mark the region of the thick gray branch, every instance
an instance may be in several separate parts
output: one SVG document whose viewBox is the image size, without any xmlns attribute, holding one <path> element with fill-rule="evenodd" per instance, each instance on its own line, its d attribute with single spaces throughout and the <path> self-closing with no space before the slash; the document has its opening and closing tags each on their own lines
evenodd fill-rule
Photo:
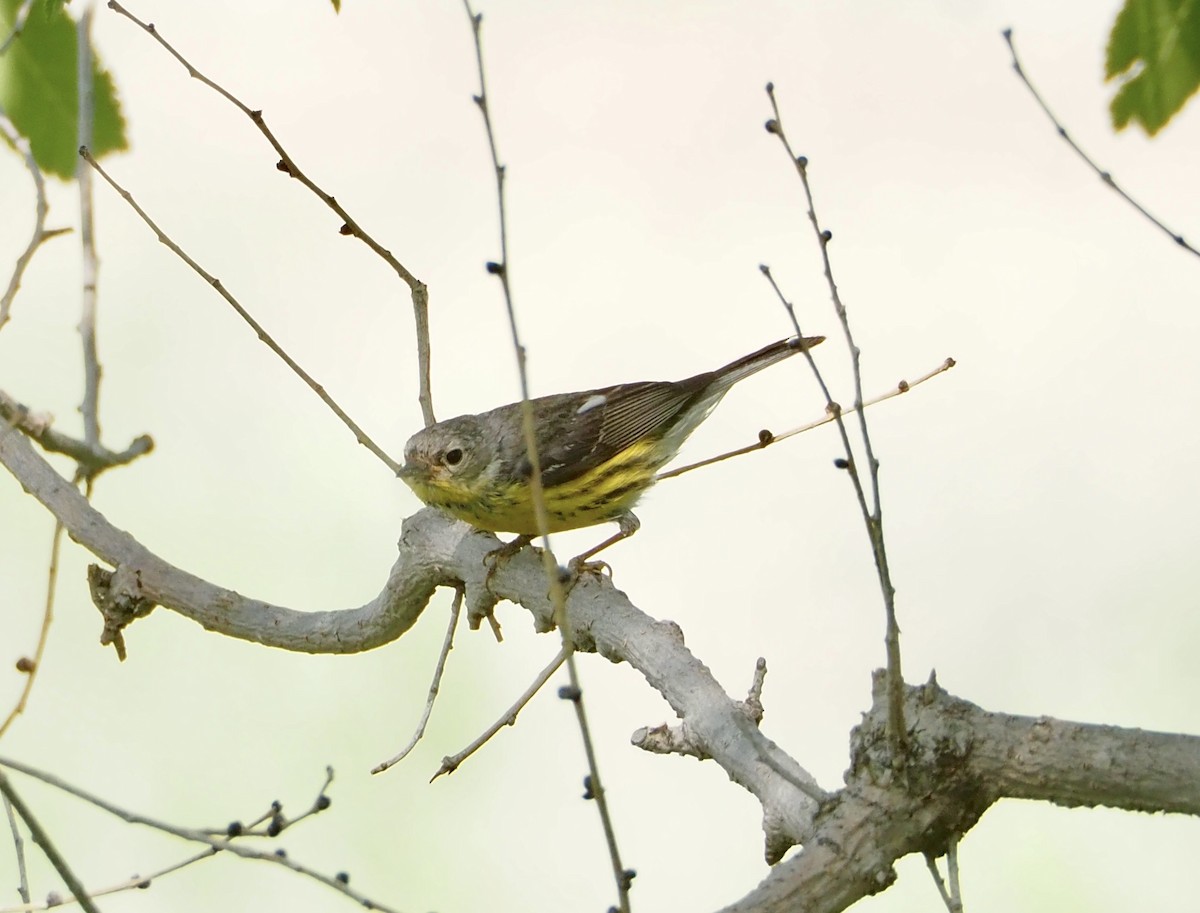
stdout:
<svg viewBox="0 0 1200 913">
<path fill-rule="evenodd" d="M 469 615 L 475 625 L 501 598 L 520 604 L 532 613 L 538 630 L 550 630 L 552 611 L 540 557 L 530 548 L 500 563 L 489 579 L 485 559 L 498 545 L 498 539 L 428 508 L 404 521 L 398 558 L 380 595 L 359 609 L 302 612 L 265 603 L 208 583 L 162 560 L 100 514 L 36 452 L 24 434 L 0 424 L 0 460 L 30 493 L 60 519 L 73 539 L 114 568 L 114 573 L 98 572 L 92 586 L 110 623 L 110 613 L 123 610 L 122 627 L 157 604 L 167 607 L 218 633 L 293 651 L 350 653 L 375 648 L 399 637 L 413 625 L 438 586 L 465 583 Z M 637 668 L 687 724 L 695 743 L 763 804 L 768 858 L 773 861 L 808 837 L 821 791 L 809 775 L 749 722 L 743 705 L 726 694 L 705 665 L 689 652 L 675 623 L 655 621 L 637 608 L 604 577 L 585 573 L 571 590 L 567 605 L 576 647 Z"/>
<path fill-rule="evenodd" d="M 909 725 L 909 753 L 897 773 L 886 737 L 886 705 L 882 672 L 876 675 L 874 707 L 851 737 L 852 764 L 845 788 L 823 805 L 810 840 L 802 851 L 774 868 L 758 888 L 723 913 L 834 913 L 889 886 L 895 878 L 893 862 L 912 852 L 942 854 L 950 837 L 967 832 L 991 804 L 1002 798 L 1038 799 L 1068 806 L 1101 804 L 1132 810 L 1200 814 L 1200 738 L 989 712 L 945 692 L 935 682 L 905 689 L 905 717 Z"/>
</svg>

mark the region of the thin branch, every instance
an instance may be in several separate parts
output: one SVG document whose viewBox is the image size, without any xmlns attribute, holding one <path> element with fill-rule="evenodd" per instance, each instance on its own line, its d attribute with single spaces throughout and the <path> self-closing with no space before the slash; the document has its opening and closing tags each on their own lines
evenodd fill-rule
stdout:
<svg viewBox="0 0 1200 913">
<path fill-rule="evenodd" d="M 833 276 L 829 250 L 832 233 L 822 228 L 816 213 L 814 200 L 807 173 L 807 158 L 795 154 L 784 130 L 772 83 L 768 83 L 766 89 L 774 116 L 766 125 L 768 131 L 778 137 L 800 179 L 807 203 L 807 214 L 817 239 L 823 262 L 824 272 L 831 296 L 851 357 L 853 382 L 855 394 L 853 411 L 858 413 L 859 430 L 867 462 L 873 503 L 869 510 L 845 427 L 839 415 L 838 425 L 846 452 L 847 470 L 856 492 L 877 570 L 886 616 L 885 645 L 889 678 L 889 740 L 898 766 L 903 764 L 907 736 L 903 716 L 903 680 L 899 639 L 900 632 L 895 611 L 895 589 L 892 583 L 885 542 L 878 472 L 879 462 L 874 453 L 865 414 L 861 370 L 861 351 L 854 340 L 846 309 Z M 800 330 L 794 308 L 778 288 L 765 266 L 764 271 L 792 320 L 798 334 Z M 817 376 L 830 408 L 835 406 L 826 386 Z M 806 353 L 810 366 L 816 372 L 816 362 Z"/>
<path fill-rule="evenodd" d="M 146 875 L 135 875 L 108 886 L 89 890 L 89 896 L 95 898 L 148 888 L 155 881 L 198 862 L 214 857 L 218 851 L 210 848 L 179 861 L 165 866 Z M 32 913 L 58 908 L 72 902 L 73 898 L 52 897 L 41 903 L 25 902 L 18 906 L 0 907 L 0 913 Z"/>
<path fill-rule="evenodd" d="M 58 567 L 61 543 L 64 526 L 61 520 L 56 520 L 52 540 L 47 578 L 47 586 L 42 623 L 36 648 L 32 660 L 23 658 L 18 665 L 26 674 L 25 682 L 20 697 L 0 727 L 0 739 L 17 717 L 23 713 L 41 667 L 50 628 L 53 618 L 53 612 L 58 574 Z"/>
<path fill-rule="evenodd" d="M 24 905 L 30 905 L 31 899 L 24 850 L 24 840 L 14 813 L 13 807 L 7 796 L 3 796 L 3 801 L 12 836 L 15 856 L 19 875 L 18 893 Z"/>
<path fill-rule="evenodd" d="M 1200 251 L 1187 242 L 1184 237 L 1167 226 L 1130 195 L 1115 181 L 1110 172 L 1101 168 L 1074 140 L 1049 107 L 1039 92 L 1029 79 L 1017 55 L 1012 35 L 1012 28 L 1007 28 L 1001 33 L 1008 47 L 1012 60 L 1012 67 L 1041 109 L 1054 126 L 1057 133 L 1086 165 L 1099 177 L 1101 181 L 1116 193 L 1145 218 L 1174 241 L 1180 247 L 1196 256 L 1200 256 Z"/>
<path fill-rule="evenodd" d="M 548 516 L 545 503 L 540 457 L 537 447 L 526 362 L 526 350 L 520 338 L 510 284 L 507 223 L 505 200 L 505 166 L 501 164 L 488 102 L 481 35 L 482 14 L 474 13 L 469 0 L 462 1 L 472 27 L 480 89 L 474 100 L 483 117 L 496 182 L 501 252 L 500 263 L 488 263 L 487 270 L 500 278 L 518 370 L 522 399 L 522 430 L 530 464 L 529 487 L 536 527 L 544 546 L 541 555 L 558 628 L 563 641 L 572 697 L 589 767 L 589 776 L 606 839 L 617 889 L 620 913 L 630 913 L 629 890 L 632 874 L 622 865 L 582 702 L 582 690 L 574 656 L 574 636 L 566 609 L 566 589 L 551 547 Z"/>
<path fill-rule="evenodd" d="M 958 847 L 959 839 L 957 834 L 952 834 L 949 839 L 947 847 L 947 863 L 950 892 L 950 913 L 962 913 L 963 907 L 961 895 L 958 860 Z"/>
<path fill-rule="evenodd" d="M 22 157 L 34 183 L 35 191 L 35 223 L 29 242 L 17 259 L 6 290 L 0 298 L 0 329 L 10 318 L 11 306 L 19 290 L 22 278 L 33 256 L 41 244 L 52 237 L 63 233 L 67 230 L 46 231 L 45 227 L 48 205 L 43 175 L 33 155 L 28 139 L 21 135 L 0 106 L 0 135 Z"/>
<path fill-rule="evenodd" d="M 623 865 L 616 839 L 612 815 L 607 802 L 607 792 L 600 778 L 598 763 L 596 756 L 576 671 L 572 668 L 575 661 L 575 652 L 567 653 L 567 663 L 571 673 L 571 685 L 560 690 L 559 697 L 571 701 L 574 708 L 579 728 L 582 736 L 589 773 L 587 780 L 587 791 L 584 798 L 596 801 L 618 892 L 619 908 L 623 913 L 629 913 L 631 908 L 629 895 L 631 884 L 636 872 Z"/>
<path fill-rule="evenodd" d="M 749 453 L 762 450 L 771 445 L 837 420 L 841 413 L 840 409 L 837 413 L 828 411 L 824 417 L 777 434 L 765 429 L 759 432 L 759 438 L 756 443 L 739 448 L 656 475 L 656 482 L 681 475 L 696 469 Z M 956 365 L 954 358 L 947 358 L 941 365 L 912 381 L 902 380 L 892 389 L 863 403 L 863 408 L 868 408 L 905 393 L 933 378 L 948 371 Z"/>
<path fill-rule="evenodd" d="M 48 452 L 60 453 L 73 459 L 86 477 L 95 478 L 102 470 L 126 464 L 153 450 L 154 442 L 150 436 L 144 435 L 134 439 L 124 451 L 114 452 L 102 445 L 92 447 L 85 442 L 57 431 L 52 427 L 53 417 L 47 414 L 35 412 L 11 397 L 5 391 L 0 391 L 0 421 L 20 430 L 37 442 Z"/>
<path fill-rule="evenodd" d="M 22 33 L 33 4 L 33 0 L 23 0 L 14 18 L 12 27 L 9 33 L 0 44 L 0 56 L 4 55 L 9 49 L 12 44 Z"/>
<path fill-rule="evenodd" d="M 394 912 L 393 908 L 384 905 L 349 887 L 349 879 L 343 876 L 327 876 L 292 860 L 287 854 L 277 850 L 259 849 L 245 845 L 237 840 L 242 834 L 240 827 L 230 825 L 217 836 L 212 832 L 201 829 L 181 827 L 129 811 L 46 772 L 7 758 L 0 758 L 0 767 L 18 771 L 86 802 L 128 823 L 142 825 L 182 839 L 206 845 L 215 851 L 224 851 L 240 857 L 280 865 L 321 883 L 350 898 L 366 908 Z M 290 822 L 284 821 L 274 833 L 265 836 L 274 836 L 311 814 L 329 807 L 329 800 L 324 794 L 324 785 L 310 811 Z M 329 782 L 332 773 L 327 769 L 325 787 Z M 0 785 L 5 784 L 4 774 L 0 771 Z"/>
<path fill-rule="evenodd" d="M 0 770 L 0 792 L 21 817 L 29 831 L 31 838 L 38 846 L 86 913 L 99 913 L 98 909 L 86 891 L 39 822 L 16 792 L 6 775 Z"/>
<path fill-rule="evenodd" d="M 410 740 L 403 749 L 390 759 L 379 764 L 370 771 L 374 774 L 381 773 L 405 758 L 415 747 L 423 736 L 439 691 L 448 656 L 453 646 L 453 641 L 465 594 L 465 587 L 459 586 L 456 590 L 451 609 L 445 637 L 436 665 L 421 718 Z"/>
<path fill-rule="evenodd" d="M 198 274 L 221 295 L 256 334 L 296 375 L 300 377 L 351 431 L 359 442 L 378 458 L 395 474 L 399 471 L 400 465 L 383 451 L 349 416 L 317 382 L 280 346 L 223 285 L 221 281 L 207 272 L 168 236 L 158 226 L 140 206 L 129 192 L 116 182 L 94 158 L 86 148 L 80 148 L 80 155 L 126 202 L 155 234 L 158 239 Z"/>
<path fill-rule="evenodd" d="M 80 409 L 83 419 L 85 441 L 92 449 L 100 445 L 99 396 L 101 373 L 97 349 L 96 328 L 99 263 L 95 245 L 93 202 L 93 187 L 90 170 L 80 161 L 75 169 L 80 201 L 80 236 L 82 255 L 82 312 L 78 329 L 81 336 L 84 366 L 84 394 Z M 82 148 L 90 147 L 92 142 L 94 102 L 91 33 L 94 4 L 89 0 L 84 7 L 77 24 L 77 90 L 78 100 L 77 143 Z"/>
<path fill-rule="evenodd" d="M 932 852 L 926 852 L 924 856 L 927 868 L 943 903 L 949 913 L 954 913 L 952 906 L 952 902 L 944 881 L 938 868 L 936 858 Z"/>
<path fill-rule="evenodd" d="M 488 103 L 481 35 L 482 13 L 475 14 L 468 0 L 462 1 L 471 24 L 480 90 L 473 98 L 483 118 L 496 185 L 501 256 L 499 262 L 489 262 L 486 267 L 489 273 L 496 275 L 501 284 L 512 343 L 516 357 L 522 404 L 522 430 L 531 468 L 529 483 L 536 526 L 544 548 L 543 554 L 548 581 L 552 589 L 562 591 L 548 533 L 548 520 L 542 483 L 540 456 L 537 449 L 528 381 L 525 346 L 521 342 L 510 284 L 505 189 L 506 168 L 500 161 Z"/>
<path fill-rule="evenodd" d="M 413 307 L 417 338 L 419 399 L 426 427 L 435 423 L 430 376 L 431 347 L 429 342 L 428 289 L 384 247 L 360 226 L 331 194 L 327 193 L 303 172 L 268 127 L 261 110 L 252 109 L 227 90 L 193 66 L 185 57 L 163 38 L 155 26 L 139 19 L 114 0 L 109 0 L 108 7 L 136 24 L 152 37 L 183 66 L 189 75 L 219 94 L 250 119 L 280 157 L 276 168 L 299 181 L 343 220 L 338 233 L 352 236 L 360 240 L 388 265 L 409 288 Z"/>
<path fill-rule="evenodd" d="M 502 728 L 515 725 L 518 714 L 540 690 L 550 678 L 565 662 L 569 651 L 564 645 L 547 666 L 541 670 L 527 689 L 496 721 L 460 752 L 443 758 L 441 765 L 432 777 L 430 782 L 445 774 L 452 773 L 470 756 L 485 744 Z"/>
</svg>

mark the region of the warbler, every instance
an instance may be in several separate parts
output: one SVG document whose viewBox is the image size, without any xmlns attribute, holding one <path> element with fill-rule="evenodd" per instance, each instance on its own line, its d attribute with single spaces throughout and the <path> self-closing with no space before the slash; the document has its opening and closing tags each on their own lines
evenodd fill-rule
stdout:
<svg viewBox="0 0 1200 913">
<path fill-rule="evenodd" d="M 581 392 L 545 396 L 530 400 L 549 533 L 616 521 L 622 531 L 586 554 L 592 554 L 635 531 L 640 525 L 631 508 L 654 482 L 657 471 L 672 459 L 690 434 L 702 423 L 736 382 L 823 341 L 824 336 L 793 338 L 776 342 L 718 369 L 675 382 L 634 382 Z M 539 533 L 531 491 L 532 462 L 526 449 L 520 401 L 476 415 L 464 415 L 434 424 L 411 436 L 406 445 L 400 476 L 422 501 L 482 529 L 531 537 Z"/>
</svg>

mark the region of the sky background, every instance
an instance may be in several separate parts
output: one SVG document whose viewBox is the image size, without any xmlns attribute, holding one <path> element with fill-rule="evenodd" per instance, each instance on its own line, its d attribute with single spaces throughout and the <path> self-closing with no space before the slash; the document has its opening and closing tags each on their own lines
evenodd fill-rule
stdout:
<svg viewBox="0 0 1200 913">
<path fill-rule="evenodd" d="M 937 677 L 947 689 L 990 710 L 1199 733 L 1196 568 L 1200 396 L 1198 262 L 1122 203 L 1069 152 L 1013 73 L 1000 30 L 1012 26 L 1026 69 L 1074 136 L 1144 204 L 1195 243 L 1200 115 L 1194 105 L 1155 140 L 1109 128 L 1102 54 L 1116 3 L 697 2 L 546 4 L 525 1 L 483 5 L 490 100 L 509 181 L 510 272 L 535 395 L 707 371 L 789 333 L 789 322 L 757 268 L 769 263 L 808 331 L 832 336 L 816 355 L 846 404 L 849 372 L 796 175 L 764 123 L 773 80 L 789 135 L 809 170 L 871 396 L 955 357 L 954 371 L 871 411 L 907 678 Z M 428 777 L 509 705 L 558 648 L 518 607 L 501 605 L 502 646 L 488 632 L 460 633 L 426 739 L 401 767 L 376 778 L 367 771 L 406 742 L 421 711 L 450 600 L 442 593 L 403 640 L 357 657 L 298 656 L 214 635 L 163 609 L 129 629 L 127 663 L 102 648 L 84 577 L 88 555 L 66 543 L 52 640 L 29 708 L 0 749 L 129 807 L 179 824 L 216 826 L 255 816 L 277 797 L 292 814 L 305 809 L 333 764 L 332 809 L 284 836 L 288 853 L 401 910 L 602 910 L 615 900 L 594 808 L 579 799 L 585 764 L 572 712 L 549 690 L 458 772 L 429 786 Z M 99 480 L 96 507 L 168 561 L 226 587 L 298 609 L 355 607 L 385 583 L 403 518 L 420 506 L 199 279 L 163 247 L 115 194 L 97 186 L 103 434 L 113 449 L 151 432 L 155 454 Z M 435 404 L 440 418 L 510 402 L 520 394 L 498 286 L 482 265 L 498 256 L 497 218 L 468 22 L 458 3 L 348 1 L 337 18 L 323 2 L 131 2 L 130 9 L 265 118 L 297 162 L 430 288 Z M 841 785 L 850 729 L 869 705 L 870 671 L 883 664 L 884 622 L 869 549 L 828 428 L 661 485 L 642 502 L 639 535 L 607 554 L 618 586 L 649 615 L 673 619 L 731 695 L 744 695 L 759 655 L 769 663 L 763 729 L 831 790 Z M 315 199 L 273 168 L 276 157 L 247 119 L 193 79 L 133 24 L 99 7 L 95 41 L 121 92 L 133 147 L 106 167 L 395 456 L 421 424 L 408 290 Z M 631 669 L 585 655 L 581 675 L 637 910 L 711 910 L 740 897 L 765 875 L 759 805 L 712 764 L 646 755 L 628 745 L 634 729 L 673 720 L 668 706 Z M 1198 821 L 1008 801 L 993 807 L 960 847 L 965 904 L 973 911 L 1191 910 Z M 78 235 L 52 241 L 37 256 L 0 341 L 0 388 L 79 431 Z M 0 484 L 0 702 L 6 709 L 22 684 L 11 664 L 37 642 L 51 522 L 7 475 Z M 273 868 L 220 858 L 102 904 L 105 910 L 350 909 L 327 889 Z M 188 849 L 18 780 L 89 886 L 108 884 L 183 857 Z M 799 358 L 740 384 L 685 448 L 698 459 L 821 416 L 822 400 Z M 17 157 L 0 155 L 0 263 L 16 258 L 32 221 L 31 187 Z M 908 858 L 894 888 L 855 909 L 893 913 L 941 908 L 922 859 Z M 50 226 L 78 224 L 72 188 L 54 184 Z M 580 552 L 608 529 L 555 537 L 561 554 Z M 11 855 L 0 853 L 0 884 L 16 885 Z M 55 884 L 37 861 L 36 894 Z"/>
</svg>

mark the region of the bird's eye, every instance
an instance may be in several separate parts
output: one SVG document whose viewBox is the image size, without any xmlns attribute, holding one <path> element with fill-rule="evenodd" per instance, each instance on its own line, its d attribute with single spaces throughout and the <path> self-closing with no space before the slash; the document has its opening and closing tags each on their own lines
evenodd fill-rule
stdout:
<svg viewBox="0 0 1200 913">
<path fill-rule="evenodd" d="M 444 462 L 449 466 L 456 466 L 462 461 L 464 454 L 463 449 L 455 447 L 446 451 L 443 457 Z"/>
</svg>

